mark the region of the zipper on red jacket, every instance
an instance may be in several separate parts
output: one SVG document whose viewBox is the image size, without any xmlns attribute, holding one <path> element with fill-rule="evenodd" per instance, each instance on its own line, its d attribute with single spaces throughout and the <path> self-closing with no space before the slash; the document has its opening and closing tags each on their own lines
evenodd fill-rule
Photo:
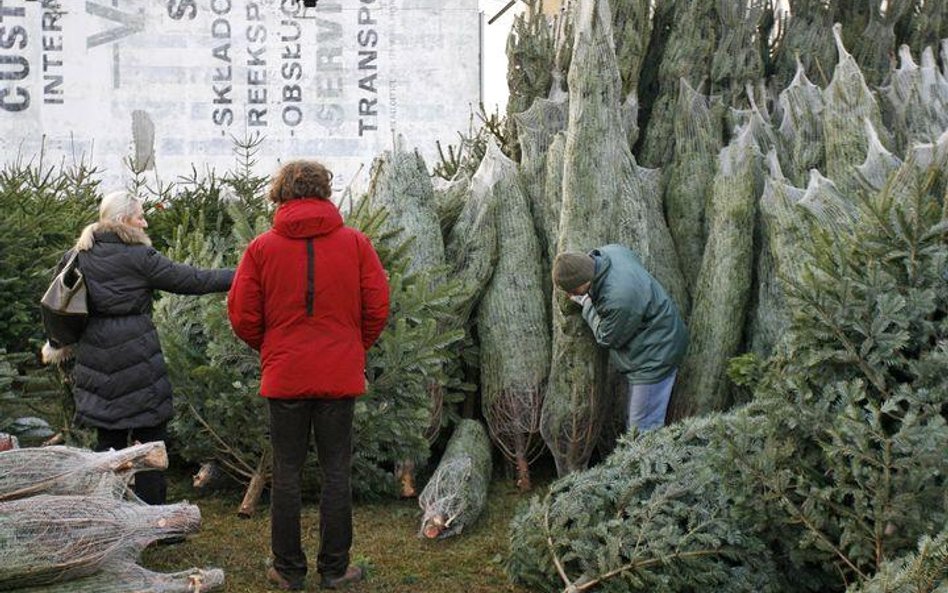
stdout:
<svg viewBox="0 0 948 593">
<path fill-rule="evenodd" d="M 307 278 L 306 301 L 306 310 L 309 317 L 313 316 L 314 308 L 314 298 L 315 288 L 314 286 L 315 264 L 314 245 L 313 238 L 307 238 Z"/>
</svg>

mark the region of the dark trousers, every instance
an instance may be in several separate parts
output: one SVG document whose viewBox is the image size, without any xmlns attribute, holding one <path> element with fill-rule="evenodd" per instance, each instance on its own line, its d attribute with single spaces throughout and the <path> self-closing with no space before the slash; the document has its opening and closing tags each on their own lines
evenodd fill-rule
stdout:
<svg viewBox="0 0 948 593">
<path fill-rule="evenodd" d="M 118 450 L 128 447 L 130 443 L 138 442 L 143 443 L 161 441 L 167 441 L 167 423 L 163 423 L 157 426 L 128 429 L 110 429 L 98 428 L 96 451 Z M 161 505 L 166 503 L 167 486 L 164 472 L 156 470 L 136 472 L 134 490 L 135 494 L 146 503 L 152 505 Z"/>
<path fill-rule="evenodd" d="M 302 473 L 307 454 L 310 434 L 314 433 L 322 485 L 319 509 L 319 525 L 320 543 L 317 558 L 317 570 L 320 575 L 334 577 L 342 576 L 348 567 L 352 536 L 351 466 L 354 398 L 338 399 L 295 399 L 291 400 L 269 399 L 270 433 L 273 455 L 271 498 L 271 542 L 275 569 L 292 583 L 302 583 L 307 571 L 307 560 L 301 544 L 301 489 Z"/>
</svg>

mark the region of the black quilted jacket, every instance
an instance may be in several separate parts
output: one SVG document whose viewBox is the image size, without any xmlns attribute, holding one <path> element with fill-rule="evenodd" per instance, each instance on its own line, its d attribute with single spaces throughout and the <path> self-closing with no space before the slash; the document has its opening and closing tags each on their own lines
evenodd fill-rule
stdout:
<svg viewBox="0 0 948 593">
<path fill-rule="evenodd" d="M 115 231 L 96 232 L 92 248 L 79 253 L 79 264 L 87 284 L 90 312 L 88 324 L 76 347 L 76 362 L 73 372 L 77 422 L 85 426 L 118 429 L 155 426 L 170 419 L 173 413 L 171 388 L 156 329 L 151 318 L 154 289 L 183 294 L 200 294 L 228 291 L 233 277 L 233 270 L 205 270 L 173 262 L 146 244 L 125 242 Z"/>
</svg>

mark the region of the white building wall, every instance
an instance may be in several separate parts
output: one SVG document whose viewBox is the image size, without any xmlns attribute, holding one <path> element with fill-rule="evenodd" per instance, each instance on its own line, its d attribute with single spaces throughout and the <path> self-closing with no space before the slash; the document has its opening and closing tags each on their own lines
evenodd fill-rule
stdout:
<svg viewBox="0 0 948 593">
<path fill-rule="evenodd" d="M 480 16 L 476 0 L 319 0 L 316 8 L 305 8 L 291 0 L 0 0 L 0 161 L 36 157 L 45 141 L 44 162 L 84 159 L 102 169 L 107 186 L 120 184 L 130 176 L 122 161 L 130 157 L 149 164 L 163 181 L 172 181 L 195 167 L 227 170 L 235 163 L 233 138 L 261 135 L 258 171 L 270 174 L 282 160 L 317 157 L 335 170 L 337 187 L 344 187 L 401 133 L 433 166 L 436 140 L 457 143 L 457 130 L 467 130 L 472 106 L 480 101 Z"/>
</svg>

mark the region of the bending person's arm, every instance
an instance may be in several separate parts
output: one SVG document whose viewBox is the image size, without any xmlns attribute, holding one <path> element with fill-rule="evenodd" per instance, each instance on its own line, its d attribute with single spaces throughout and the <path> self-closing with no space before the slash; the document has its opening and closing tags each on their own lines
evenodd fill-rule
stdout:
<svg viewBox="0 0 948 593">
<path fill-rule="evenodd" d="M 592 304 L 592 299 L 587 299 L 584 304 L 582 314 L 587 323 L 590 327 L 598 344 L 606 348 L 617 349 L 623 346 L 636 335 L 640 328 L 642 321 L 642 317 L 627 309 L 605 308 L 601 315 Z"/>
</svg>

